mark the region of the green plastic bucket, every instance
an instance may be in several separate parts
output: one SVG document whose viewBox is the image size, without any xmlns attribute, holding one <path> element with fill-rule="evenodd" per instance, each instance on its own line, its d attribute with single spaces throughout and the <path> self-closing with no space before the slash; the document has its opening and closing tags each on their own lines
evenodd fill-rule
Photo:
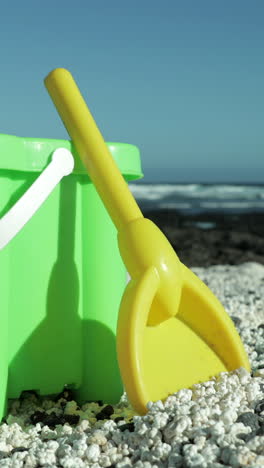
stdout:
<svg viewBox="0 0 264 468">
<path fill-rule="evenodd" d="M 127 280 L 126 271 L 119 253 L 115 228 L 84 168 L 71 141 L 61 140 L 24 138 L 0 134 L 0 219 L 31 185 L 48 164 L 55 149 L 61 147 L 69 149 L 75 157 L 75 167 L 72 174 L 64 177 L 48 198 L 31 219 L 10 243 L 0 251 L 1 316 L 0 363 L 0 418 L 4 415 L 7 398 L 18 398 L 22 391 L 34 390 L 42 396 L 59 392 L 67 385 L 72 387 L 81 401 L 101 400 L 113 403 L 117 402 L 123 390 L 118 368 L 115 343 L 116 327 L 119 305 Z M 139 151 L 135 146 L 121 143 L 107 143 L 110 150 L 122 174 L 127 181 L 142 177 Z"/>
</svg>

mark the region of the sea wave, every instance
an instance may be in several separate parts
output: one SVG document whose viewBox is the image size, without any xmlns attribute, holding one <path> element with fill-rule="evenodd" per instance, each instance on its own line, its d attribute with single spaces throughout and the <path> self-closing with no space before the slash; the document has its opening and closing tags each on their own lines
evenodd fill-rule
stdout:
<svg viewBox="0 0 264 468">
<path fill-rule="evenodd" d="M 143 209 L 175 209 L 180 211 L 195 212 L 212 211 L 235 212 L 264 211 L 264 185 L 242 185 L 220 184 L 149 184 L 137 183 L 139 184 L 130 184 L 130 188 L 132 192 L 139 204 Z"/>
</svg>

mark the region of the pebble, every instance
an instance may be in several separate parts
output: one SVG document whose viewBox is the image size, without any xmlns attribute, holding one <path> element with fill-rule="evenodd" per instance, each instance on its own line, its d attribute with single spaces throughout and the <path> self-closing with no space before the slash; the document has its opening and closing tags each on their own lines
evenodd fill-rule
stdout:
<svg viewBox="0 0 264 468">
<path fill-rule="evenodd" d="M 237 417 L 237 422 L 242 422 L 245 426 L 249 426 L 253 431 L 258 429 L 259 427 L 259 419 L 257 415 L 251 412 L 247 412 L 240 414 L 238 418 Z"/>
</svg>

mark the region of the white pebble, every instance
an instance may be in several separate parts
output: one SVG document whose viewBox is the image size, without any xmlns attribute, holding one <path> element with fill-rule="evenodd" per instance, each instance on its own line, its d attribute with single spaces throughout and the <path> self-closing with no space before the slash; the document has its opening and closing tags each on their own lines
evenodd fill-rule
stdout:
<svg viewBox="0 0 264 468">
<path fill-rule="evenodd" d="M 93 463 L 97 461 L 100 455 L 100 449 L 98 444 L 92 444 L 87 448 L 86 452 L 86 456 L 88 460 L 88 461 Z"/>
</svg>

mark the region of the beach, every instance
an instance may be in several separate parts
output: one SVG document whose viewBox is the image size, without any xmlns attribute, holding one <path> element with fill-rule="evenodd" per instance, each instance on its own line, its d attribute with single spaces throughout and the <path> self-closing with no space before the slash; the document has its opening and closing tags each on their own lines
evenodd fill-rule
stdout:
<svg viewBox="0 0 264 468">
<path fill-rule="evenodd" d="M 252 366 L 251 374 L 242 369 L 220 375 L 208 382 L 195 385 L 189 389 L 183 389 L 171 396 L 164 402 L 148 403 L 149 412 L 144 416 L 135 415 L 124 393 L 118 405 L 111 405 L 101 402 L 88 403 L 81 406 L 75 401 L 73 393 L 65 391 L 53 398 L 40 399 L 35 393 L 24 394 L 22 398 L 12 402 L 6 419 L 0 427 L 0 467 L 29 468 L 45 467 L 60 468 L 110 467 L 125 468 L 132 466 L 137 468 L 194 467 L 198 468 L 247 467 L 261 468 L 264 464 L 264 324 L 263 316 L 264 266 L 257 263 L 245 263 L 241 265 L 218 265 L 205 268 L 192 268 L 220 299 L 234 322 L 243 341 Z"/>
<path fill-rule="evenodd" d="M 87 468 L 127 468 L 132 466 L 138 468 L 198 468 L 245 467 L 260 468 L 264 466 L 264 262 L 264 244 L 263 239 L 264 215 L 260 213 L 248 213 L 243 215 L 208 213 L 188 215 L 167 209 L 144 210 L 144 215 L 155 222 L 170 240 L 180 259 L 204 281 L 220 300 L 233 321 L 241 337 L 250 360 L 252 372 L 248 373 L 243 368 L 216 376 L 210 381 L 197 384 L 188 389 L 182 389 L 163 402 L 149 402 L 146 416 L 136 415 L 124 393 L 118 404 L 112 405 L 107 402 L 90 402 L 80 405 L 72 392 L 66 389 L 59 395 L 42 399 L 34 392 L 25 393 L 20 399 L 10 402 L 8 414 L 0 427 L 0 468 Z"/>
</svg>

